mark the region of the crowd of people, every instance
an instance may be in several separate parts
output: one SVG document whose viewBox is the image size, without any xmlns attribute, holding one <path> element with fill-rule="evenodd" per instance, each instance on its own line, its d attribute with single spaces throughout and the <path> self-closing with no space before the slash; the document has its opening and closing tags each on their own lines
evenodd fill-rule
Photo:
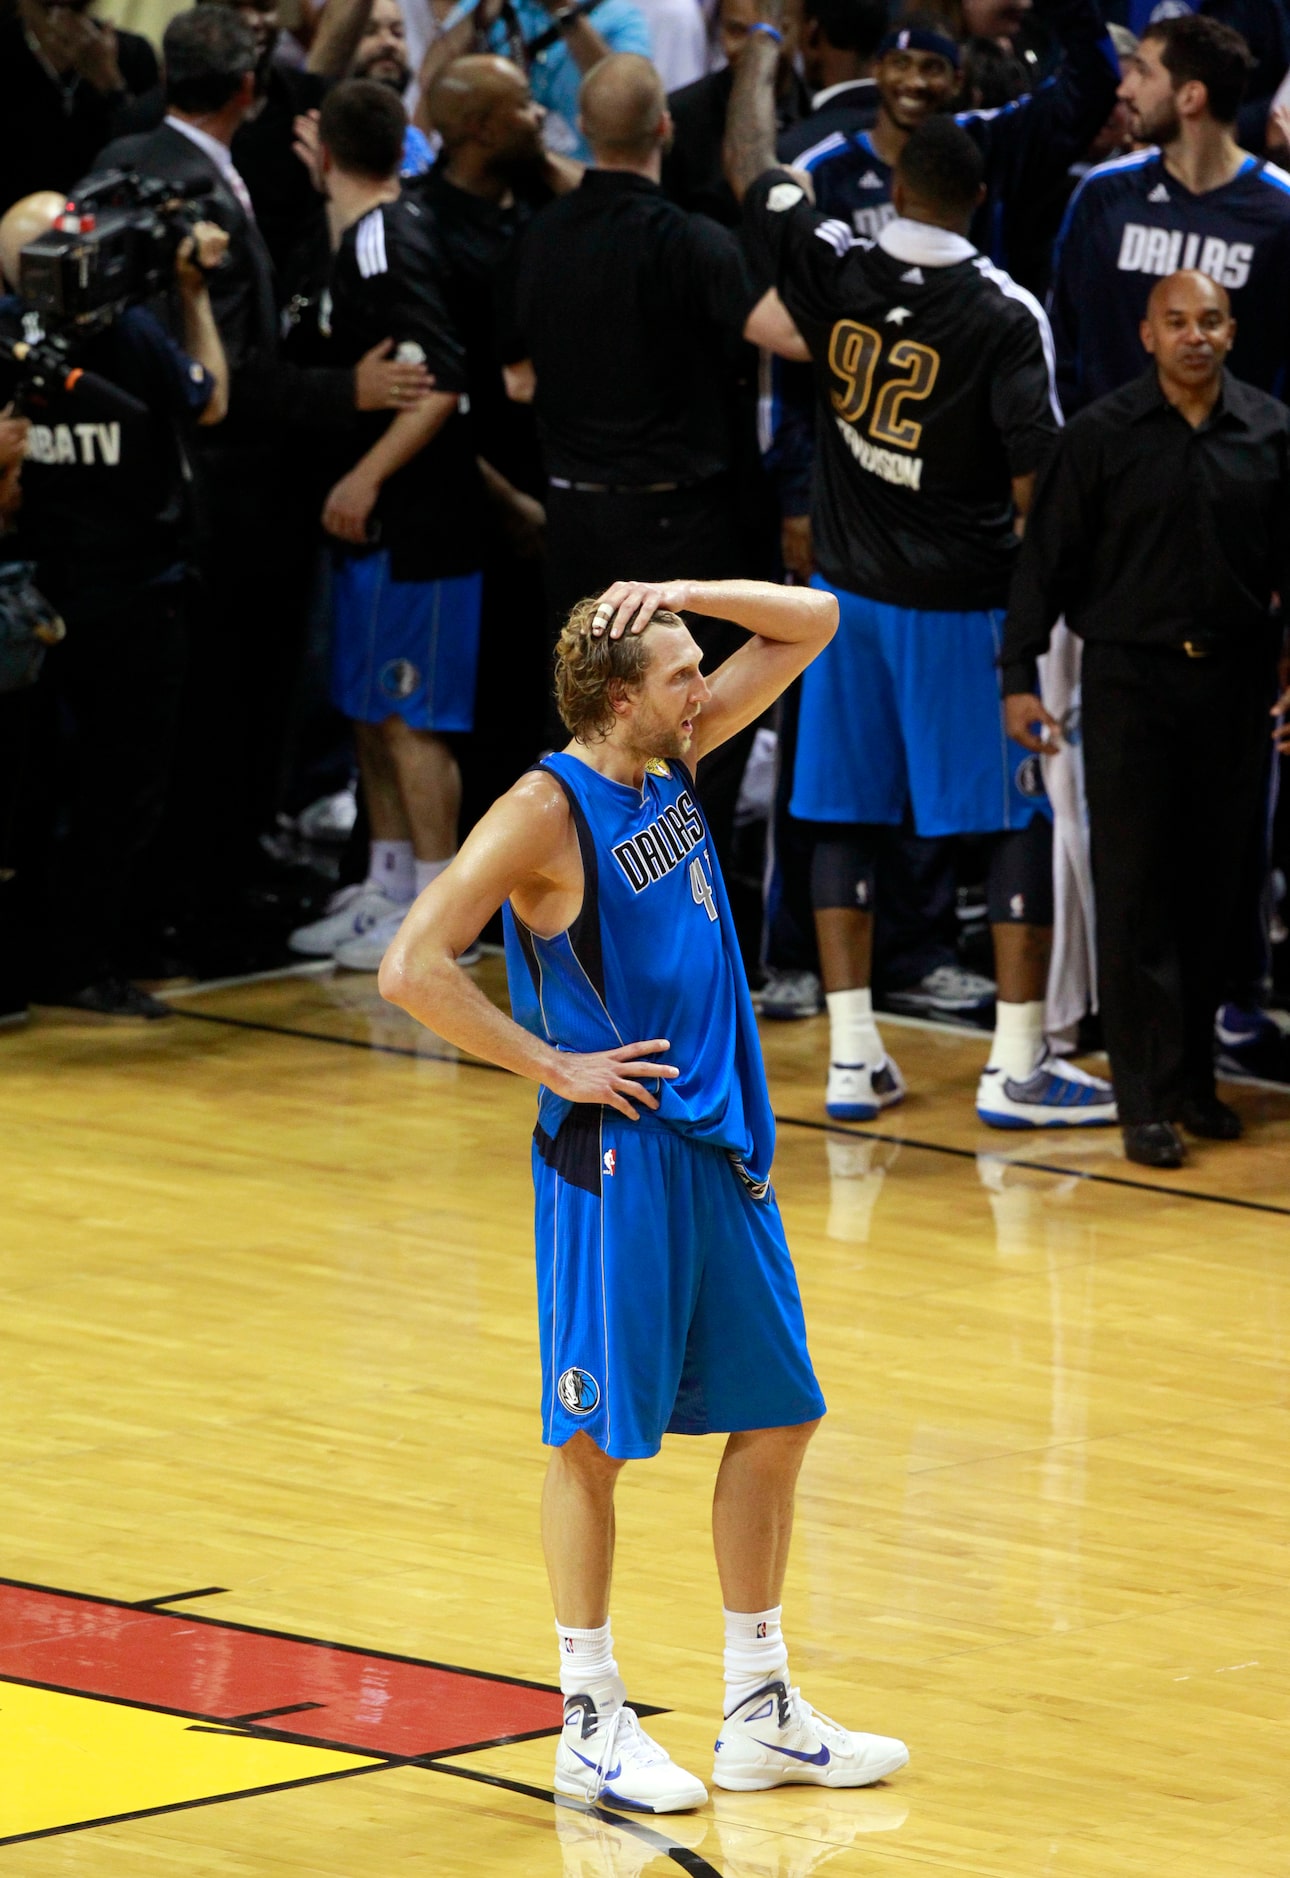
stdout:
<svg viewBox="0 0 1290 1878">
<path fill-rule="evenodd" d="M 1290 172 L 1290 17 L 1283 0 L 1205 0 L 1200 12 L 1119 0 L 717 0 L 432 0 L 326 0 L 280 21 L 273 0 L 207 0 L 170 18 L 158 47 L 65 0 L 14 0 L 0 44 L 0 1022 L 43 1004 L 148 1021 L 169 1014 L 156 988 L 313 957 L 376 972 L 413 899 L 442 872 L 485 805 L 566 734 L 552 692 L 552 651 L 572 608 L 622 579 L 815 583 L 839 597 L 840 632 L 767 717 L 714 748 L 696 779 L 763 1017 L 828 1016 L 827 1114 L 865 1122 L 906 1089 L 878 1025 L 884 1009 L 993 1027 L 976 1113 L 1000 1129 L 1120 1124 L 1131 1159 L 1180 1166 L 1183 1137 L 1237 1134 L 1214 1069 L 1290 1082 L 1290 1049 L 1279 1021 L 1287 835 L 1276 792 L 1288 697 L 1278 612 L 1290 567 Z M 691 619 L 709 671 L 745 639 L 734 622 Z M 1104 1041 L 1109 1081 L 1071 1061 Z"/>
</svg>

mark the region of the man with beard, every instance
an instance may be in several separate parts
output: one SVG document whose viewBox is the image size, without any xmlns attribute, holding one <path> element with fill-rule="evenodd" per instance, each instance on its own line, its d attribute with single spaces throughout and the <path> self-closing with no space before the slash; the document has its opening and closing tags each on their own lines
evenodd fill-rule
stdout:
<svg viewBox="0 0 1290 1878">
<path fill-rule="evenodd" d="M 1129 57 L 1118 95 L 1128 107 L 1130 135 L 1143 148 L 1093 170 L 1074 194 L 1059 239 L 1051 306 L 1061 400 L 1067 415 L 1137 376 L 1141 368 L 1140 326 L 1154 282 L 1178 269 L 1199 269 L 1227 289 L 1237 327 L 1229 367 L 1236 376 L 1269 391 L 1280 392 L 1290 354 L 1290 175 L 1242 150 L 1235 137 L 1236 119 L 1251 62 L 1244 40 L 1232 28 L 1207 16 L 1190 14 L 1149 24 L 1135 53 Z"/>
<path fill-rule="evenodd" d="M 373 0 L 348 76 L 355 78 L 365 78 L 386 85 L 402 100 L 413 76 L 407 57 L 406 23 L 399 0 Z M 433 160 L 433 146 L 421 126 L 411 122 L 406 126 L 401 174 L 405 180 L 428 172 Z"/>
<path fill-rule="evenodd" d="M 574 607 L 560 635 L 555 684 L 569 740 L 490 808 L 451 867 L 416 901 L 381 970 L 380 991 L 444 1038 L 541 1085 L 533 1152 L 545 1442 L 551 1451 L 541 1505 L 543 1540 L 554 1602 L 565 1718 L 553 1773 L 557 1794 L 636 1812 L 669 1813 L 704 1805 L 708 1792 L 641 1729 L 614 1656 L 609 1607 L 616 1483 L 625 1461 L 655 1456 L 665 1434 L 728 1434 L 713 1497 L 713 1534 L 725 1619 L 725 1695 L 712 1775 L 717 1786 L 745 1794 L 790 1783 L 862 1788 L 898 1771 L 910 1757 L 899 1739 L 853 1733 L 817 1713 L 793 1685 L 780 1621 L 796 1476 L 825 1407 L 806 1347 L 801 1301 L 770 1178 L 775 1136 L 757 1033 L 724 883 L 690 765 L 757 720 L 832 637 L 839 613 L 830 595 L 751 581 L 673 581 L 657 586 L 624 581 Z M 512 1020 L 469 982 L 458 961 L 475 934 L 503 906 Z M 707 679 L 683 613 L 735 622 L 754 636 Z"/>
</svg>

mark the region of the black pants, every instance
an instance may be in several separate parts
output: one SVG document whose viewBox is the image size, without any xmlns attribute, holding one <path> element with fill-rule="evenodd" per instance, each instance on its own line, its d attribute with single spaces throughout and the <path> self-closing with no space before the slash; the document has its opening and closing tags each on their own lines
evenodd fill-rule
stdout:
<svg viewBox="0 0 1290 1878">
<path fill-rule="evenodd" d="M 75 991 L 126 965 L 120 951 L 126 907 L 137 886 L 136 867 L 161 821 L 171 776 L 187 652 L 183 589 L 170 585 L 143 590 L 125 612 L 89 624 L 69 620 L 67 640 L 50 651 L 40 683 L 49 704 L 59 706 L 57 783 L 62 825 L 51 854 L 49 880 L 49 957 L 46 974 L 54 991 Z"/>
<path fill-rule="evenodd" d="M 743 572 L 732 485 L 724 476 L 686 488 L 652 494 L 583 493 L 551 487 L 547 488 L 547 592 L 552 644 L 570 609 L 580 599 L 600 592 L 619 579 L 662 581 L 685 578 L 707 580 L 739 577 Z M 729 856 L 737 796 L 756 728 L 751 725 L 703 760 L 698 777 L 705 814 L 724 870 Z M 689 623 L 704 656 L 704 670 L 709 675 L 749 637 L 731 622 L 691 615 Z"/>
<path fill-rule="evenodd" d="M 1270 645 L 1197 660 L 1173 651 L 1091 643 L 1084 650 L 1082 722 L 1098 932 L 1098 970 L 1101 1013 L 1121 1120 L 1126 1124 L 1174 1118 L 1183 1099 L 1213 1094 L 1213 1031 L 1242 858 L 1260 816 L 1275 676 Z"/>
</svg>

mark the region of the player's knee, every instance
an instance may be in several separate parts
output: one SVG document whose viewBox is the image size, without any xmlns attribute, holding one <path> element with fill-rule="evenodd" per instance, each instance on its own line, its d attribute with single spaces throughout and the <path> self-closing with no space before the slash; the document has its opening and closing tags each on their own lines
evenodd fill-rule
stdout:
<svg viewBox="0 0 1290 1878">
<path fill-rule="evenodd" d="M 992 925 L 1021 925 L 1037 928 L 1051 927 L 1054 918 L 1052 825 L 1045 816 L 1035 815 L 1027 827 L 997 836 L 987 867 L 987 914 Z"/>
<path fill-rule="evenodd" d="M 868 831 L 856 829 L 839 838 L 824 838 L 817 842 L 812 852 L 810 890 L 812 908 L 817 911 L 842 909 L 865 912 L 872 908 L 874 888 L 874 843 Z"/>
<path fill-rule="evenodd" d="M 561 1461 L 591 1485 L 611 1485 L 625 1465 L 625 1461 L 606 1454 L 584 1431 L 578 1431 L 557 1451 Z"/>
</svg>

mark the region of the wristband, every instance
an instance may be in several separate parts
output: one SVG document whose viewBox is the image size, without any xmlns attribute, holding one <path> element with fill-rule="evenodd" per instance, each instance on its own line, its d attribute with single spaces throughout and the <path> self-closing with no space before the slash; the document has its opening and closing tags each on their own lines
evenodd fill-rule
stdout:
<svg viewBox="0 0 1290 1878">
<path fill-rule="evenodd" d="M 758 22 L 748 27 L 748 36 L 755 34 L 761 34 L 769 38 L 777 45 L 782 45 L 783 41 L 781 32 L 768 22 Z"/>
</svg>

